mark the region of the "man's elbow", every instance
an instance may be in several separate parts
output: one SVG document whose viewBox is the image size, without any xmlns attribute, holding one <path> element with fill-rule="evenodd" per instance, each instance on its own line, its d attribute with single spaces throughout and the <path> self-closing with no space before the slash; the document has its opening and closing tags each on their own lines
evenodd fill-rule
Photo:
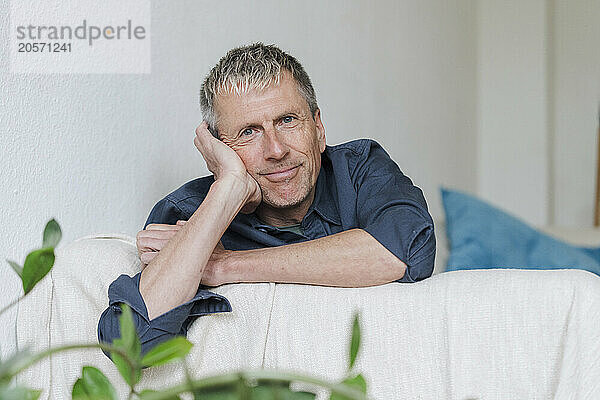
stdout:
<svg viewBox="0 0 600 400">
<path fill-rule="evenodd" d="M 417 245 L 415 250 L 409 248 L 409 256 L 407 257 L 405 262 L 399 261 L 402 263 L 402 267 L 397 267 L 402 269 L 402 276 L 396 281 L 401 282 L 408 282 L 413 283 L 427 278 L 432 275 L 434 268 L 436 248 L 436 240 L 432 228 L 427 234 L 422 236 L 424 240 L 420 242 L 416 241 L 412 243 Z"/>
<path fill-rule="evenodd" d="M 433 239 L 433 249 L 430 249 L 426 252 L 424 252 L 417 257 L 413 257 L 405 266 L 403 275 L 399 282 L 417 282 L 430 277 L 433 273 L 435 258 L 435 239 Z"/>
<path fill-rule="evenodd" d="M 118 316 L 110 305 L 101 315 L 98 324 L 98 328 L 97 332 L 98 338 L 98 342 L 101 344 L 112 344 L 114 340 L 120 337 L 120 332 Z M 110 358 L 109 353 L 104 349 L 102 349 L 103 353 Z"/>
<path fill-rule="evenodd" d="M 142 356 L 159 344 L 180 335 L 185 336 L 187 330 L 183 330 L 176 334 L 163 327 L 151 327 L 145 319 L 134 312 L 133 317 L 136 333 L 140 340 Z M 120 310 L 118 307 L 110 306 L 102 313 L 98 323 L 98 343 L 111 345 L 114 340 L 121 337 L 119 320 Z M 112 359 L 108 351 L 101 349 L 107 357 Z"/>
<path fill-rule="evenodd" d="M 392 271 L 393 276 L 391 280 L 392 281 L 396 281 L 402 279 L 405 275 L 407 270 L 407 266 L 403 261 L 398 258 L 394 256 L 394 259 L 389 266 L 389 270 Z"/>
</svg>

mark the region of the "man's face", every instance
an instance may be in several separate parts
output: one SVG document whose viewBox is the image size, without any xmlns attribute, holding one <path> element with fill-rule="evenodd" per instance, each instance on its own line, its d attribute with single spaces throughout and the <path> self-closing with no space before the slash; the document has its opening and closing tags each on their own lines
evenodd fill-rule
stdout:
<svg viewBox="0 0 600 400">
<path fill-rule="evenodd" d="M 290 209 L 310 205 L 314 197 L 314 187 L 321 167 L 321 154 L 325 148 L 325 132 L 318 109 L 313 119 L 306 100 L 301 94 L 294 79 L 288 72 L 283 71 L 279 85 L 272 85 L 261 91 L 253 90 L 243 94 L 228 94 L 217 98 L 215 102 L 215 110 L 218 117 L 218 129 L 221 140 L 235 150 L 243 162 L 248 172 L 258 183 L 261 189 L 264 203 L 270 207 Z"/>
</svg>

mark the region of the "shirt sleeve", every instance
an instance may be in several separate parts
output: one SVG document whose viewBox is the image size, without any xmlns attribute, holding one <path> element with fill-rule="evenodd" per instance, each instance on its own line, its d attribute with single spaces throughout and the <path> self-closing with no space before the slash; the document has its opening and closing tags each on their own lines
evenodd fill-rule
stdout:
<svg viewBox="0 0 600 400">
<path fill-rule="evenodd" d="M 99 342 L 112 343 L 115 338 L 120 338 L 119 319 L 121 312 L 120 304 L 124 303 L 130 305 L 132 311 L 134 324 L 140 340 L 143 354 L 160 343 L 178 335 L 185 336 L 192 321 L 199 316 L 220 312 L 228 312 L 232 310 L 229 301 L 224 297 L 204 289 L 204 285 L 200 286 L 194 298 L 149 321 L 146 306 L 138 288 L 141 272 L 132 277 L 125 275 L 119 276 L 110 286 L 108 292 L 109 306 L 101 315 L 98 326 L 98 338 Z"/>
<path fill-rule="evenodd" d="M 357 208 L 359 227 L 366 231 L 408 266 L 406 273 L 398 282 L 414 282 L 430 277 L 433 271 L 436 246 L 433 221 L 428 211 L 427 205 L 421 189 L 413 185 L 412 181 L 402 173 L 397 165 L 377 142 L 371 140 L 366 149 L 366 156 L 356 170 Z"/>
<path fill-rule="evenodd" d="M 113 340 L 120 337 L 119 318 L 121 311 L 120 304 L 124 303 L 129 305 L 132 311 L 134 323 L 141 341 L 142 355 L 160 343 L 178 335 L 186 336 L 189 325 L 199 316 L 214 313 L 231 311 L 231 305 L 225 297 L 206 290 L 206 286 L 200 285 L 196 294 L 191 300 L 174 308 L 150 321 L 149 319 L 147 309 L 139 290 L 140 272 L 133 277 L 126 275 L 120 275 L 108 288 L 109 306 L 101 315 L 98 325 L 98 338 L 100 342 L 112 343 Z M 144 227 L 151 223 L 174 224 L 180 219 L 187 220 L 188 218 L 177 205 L 167 196 L 154 206 L 148 217 Z"/>
</svg>

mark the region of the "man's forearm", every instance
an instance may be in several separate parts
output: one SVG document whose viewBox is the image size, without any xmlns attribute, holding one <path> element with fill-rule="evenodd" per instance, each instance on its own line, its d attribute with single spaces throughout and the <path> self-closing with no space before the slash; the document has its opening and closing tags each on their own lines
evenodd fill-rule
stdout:
<svg viewBox="0 0 600 400">
<path fill-rule="evenodd" d="M 150 263 L 146 267 L 143 271 L 140 278 L 140 292 L 147 307 L 149 319 L 152 319 L 189 300 L 195 295 L 202 277 L 206 264 L 223 233 L 244 204 L 245 200 L 245 189 L 237 179 L 227 177 L 215 182 L 211 187 L 205 199 L 189 220 Z"/>
<path fill-rule="evenodd" d="M 407 266 L 363 229 L 353 229 L 306 242 L 277 247 L 231 252 L 227 261 L 227 269 L 235 282 L 266 282 L 297 283 L 344 287 L 358 287 L 378 285 L 394 281 L 403 277 Z"/>
</svg>

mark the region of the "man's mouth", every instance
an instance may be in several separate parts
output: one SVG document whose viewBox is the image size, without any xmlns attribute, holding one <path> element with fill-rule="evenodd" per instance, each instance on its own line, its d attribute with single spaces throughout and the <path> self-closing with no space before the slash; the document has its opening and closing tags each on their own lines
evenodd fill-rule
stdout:
<svg viewBox="0 0 600 400">
<path fill-rule="evenodd" d="M 272 182 L 280 182 L 286 180 L 292 179 L 296 175 L 300 165 L 292 167 L 288 167 L 269 173 L 261 174 L 268 180 Z"/>
</svg>

